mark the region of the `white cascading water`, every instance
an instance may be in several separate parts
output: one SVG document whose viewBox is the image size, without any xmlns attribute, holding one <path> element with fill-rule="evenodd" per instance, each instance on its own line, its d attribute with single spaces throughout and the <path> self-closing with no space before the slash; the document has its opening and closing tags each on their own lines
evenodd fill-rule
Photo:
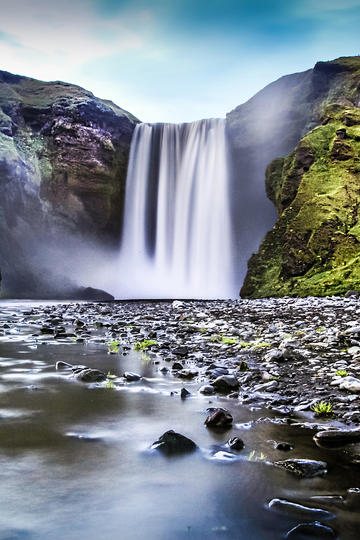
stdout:
<svg viewBox="0 0 360 540">
<path fill-rule="evenodd" d="M 132 140 L 127 178 L 123 229 L 120 256 L 120 277 L 116 293 L 119 298 L 229 298 L 237 296 L 233 272 L 233 255 L 229 180 L 225 120 L 219 119 L 208 119 L 186 124 L 140 124 L 136 126 Z"/>
</svg>

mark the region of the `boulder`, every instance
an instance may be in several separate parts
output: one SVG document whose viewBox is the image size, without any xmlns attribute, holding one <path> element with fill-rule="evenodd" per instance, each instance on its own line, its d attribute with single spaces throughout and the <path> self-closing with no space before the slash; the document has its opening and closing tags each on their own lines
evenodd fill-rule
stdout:
<svg viewBox="0 0 360 540">
<path fill-rule="evenodd" d="M 96 369 L 86 368 L 74 373 L 74 377 L 79 381 L 89 383 L 106 381 L 107 377 L 105 373 Z"/>
<path fill-rule="evenodd" d="M 351 430 L 336 430 L 320 431 L 315 434 L 313 438 L 316 443 L 320 446 L 343 446 L 347 444 L 355 443 L 360 441 L 360 429 L 355 429 Z"/>
<path fill-rule="evenodd" d="M 162 435 L 159 439 L 152 444 L 152 449 L 155 449 L 168 456 L 179 455 L 192 452 L 196 450 L 197 446 L 192 440 L 181 434 L 177 433 L 172 430 L 169 430 Z"/>
<path fill-rule="evenodd" d="M 205 421 L 205 426 L 212 428 L 226 428 L 230 427 L 233 421 L 233 418 L 229 411 L 223 408 L 210 408 L 206 410 L 210 413 Z"/>
<path fill-rule="evenodd" d="M 305 459 L 287 459 L 289 460 L 279 461 L 273 463 L 276 467 L 284 469 L 287 471 L 292 473 L 300 478 L 311 478 L 325 475 L 327 472 L 327 463 L 322 461 L 311 460 Z"/>
<path fill-rule="evenodd" d="M 239 387 L 239 383 L 237 379 L 234 375 L 222 375 L 218 377 L 212 382 L 212 386 L 216 389 L 214 390 L 224 393 L 228 393 L 238 389 Z"/>
</svg>

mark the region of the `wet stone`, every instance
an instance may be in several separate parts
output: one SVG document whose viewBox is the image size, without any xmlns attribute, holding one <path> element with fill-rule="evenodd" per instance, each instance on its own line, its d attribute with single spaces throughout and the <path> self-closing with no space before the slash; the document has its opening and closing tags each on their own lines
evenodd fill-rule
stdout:
<svg viewBox="0 0 360 540">
<path fill-rule="evenodd" d="M 211 395 L 215 393 L 215 388 L 211 385 L 204 385 L 199 388 L 199 393 L 201 393 L 205 395 Z"/>
<path fill-rule="evenodd" d="M 99 382 L 105 381 L 107 377 L 105 373 L 99 370 L 95 369 L 86 368 L 81 370 L 77 373 L 74 374 L 77 380 L 88 383 Z"/>
<path fill-rule="evenodd" d="M 232 416 L 228 410 L 223 408 L 210 408 L 206 410 L 210 413 L 205 421 L 205 425 L 210 428 L 229 428 L 232 424 L 233 420 Z"/>
<path fill-rule="evenodd" d="M 299 519 L 310 519 L 327 520 L 332 519 L 336 516 L 329 511 L 321 509 L 309 507 L 296 503 L 281 499 L 275 498 L 270 501 L 269 505 L 269 509 L 275 512 L 288 515 L 296 517 Z"/>
<path fill-rule="evenodd" d="M 244 447 L 245 446 L 243 440 L 238 437 L 232 437 L 228 442 L 229 447 L 231 450 L 238 451 L 242 450 Z"/>
<path fill-rule="evenodd" d="M 300 478 L 311 478 L 325 475 L 327 472 L 327 463 L 322 461 L 311 460 L 305 459 L 287 459 L 289 460 L 279 461 L 273 463 L 276 467 L 281 468 L 295 475 Z"/>
<path fill-rule="evenodd" d="M 294 447 L 289 443 L 287 442 L 277 442 L 279 443 L 275 443 L 274 447 L 276 450 L 285 451 L 289 451 L 293 450 Z"/>
<path fill-rule="evenodd" d="M 348 444 L 355 443 L 360 441 L 360 429 L 355 429 L 351 430 L 336 430 L 320 431 L 314 435 L 313 439 L 318 445 L 325 446 L 342 446 Z"/>
<path fill-rule="evenodd" d="M 216 391 L 227 393 L 238 389 L 239 387 L 239 383 L 237 379 L 234 375 L 222 375 L 218 377 L 212 382 L 212 384 Z"/>
<path fill-rule="evenodd" d="M 153 443 L 151 448 L 159 451 L 165 455 L 168 456 L 178 455 L 192 452 L 196 450 L 197 446 L 192 440 L 181 434 L 177 433 L 172 430 L 169 430 L 162 435 L 158 440 Z"/>
<path fill-rule="evenodd" d="M 139 374 L 131 372 L 125 372 L 124 374 L 124 378 L 125 378 L 127 382 L 133 382 L 138 381 L 142 378 L 141 377 Z"/>
<path fill-rule="evenodd" d="M 191 395 L 191 394 L 186 388 L 182 388 L 180 394 L 181 399 L 185 399 Z"/>
<path fill-rule="evenodd" d="M 285 537 L 286 539 L 295 540 L 331 540 L 336 538 L 337 536 L 335 532 L 332 528 L 321 523 L 317 521 L 310 523 L 303 523 L 296 526 L 286 533 Z"/>
</svg>

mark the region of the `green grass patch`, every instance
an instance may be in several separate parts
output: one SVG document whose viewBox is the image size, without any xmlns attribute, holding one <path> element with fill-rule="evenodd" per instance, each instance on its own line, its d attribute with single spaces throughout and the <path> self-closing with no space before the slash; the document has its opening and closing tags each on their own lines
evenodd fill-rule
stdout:
<svg viewBox="0 0 360 540">
<path fill-rule="evenodd" d="M 144 351 L 150 347 L 154 345 L 158 345 L 158 342 L 154 340 L 150 340 L 146 339 L 140 342 L 136 342 L 134 346 L 134 350 L 139 351 Z"/>
<path fill-rule="evenodd" d="M 322 401 L 320 401 L 312 405 L 311 409 L 315 412 L 316 416 L 332 416 L 333 414 L 332 404 L 328 402 Z"/>
<path fill-rule="evenodd" d="M 118 341 L 113 341 L 109 343 L 108 344 L 108 353 L 111 354 L 117 354 L 119 351 L 120 342 Z"/>
<path fill-rule="evenodd" d="M 337 376 L 342 377 L 346 377 L 348 376 L 348 372 L 345 370 L 337 370 L 336 373 Z"/>
</svg>

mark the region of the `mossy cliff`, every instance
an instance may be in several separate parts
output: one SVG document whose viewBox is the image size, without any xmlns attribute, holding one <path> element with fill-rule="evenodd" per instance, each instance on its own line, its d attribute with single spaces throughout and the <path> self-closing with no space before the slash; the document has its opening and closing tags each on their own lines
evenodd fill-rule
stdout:
<svg viewBox="0 0 360 540">
<path fill-rule="evenodd" d="M 119 239 L 128 158 L 132 133 L 138 120 L 133 116 L 111 102 L 97 98 L 91 93 L 77 86 L 57 81 L 48 83 L 0 71 L 0 188 L 1 192 L 0 211 L 0 264 L 5 284 L 9 290 L 18 290 L 23 295 L 35 291 L 34 281 L 40 276 L 41 249 L 45 244 L 50 245 L 75 235 L 81 236 L 87 241 L 92 239 L 104 243 Z M 32 272 L 29 260 L 34 253 L 38 253 L 39 268 Z"/>
<path fill-rule="evenodd" d="M 278 212 L 278 218 L 276 224 L 263 241 L 258 252 L 251 257 L 248 264 L 248 271 L 240 296 L 250 298 L 291 295 L 301 296 L 314 295 L 327 295 L 344 293 L 350 289 L 360 290 L 360 109 L 355 106 L 358 102 L 360 78 L 360 57 L 352 62 L 353 88 L 348 88 L 348 96 L 353 89 L 353 104 L 350 100 L 342 103 L 324 104 L 322 115 L 322 125 L 312 130 L 303 137 L 293 152 L 285 158 L 275 159 L 268 167 L 266 173 L 266 189 Z"/>
<path fill-rule="evenodd" d="M 276 219 L 274 207 L 266 196 L 264 182 L 266 167 L 275 158 L 286 156 L 296 147 L 302 137 L 323 122 L 325 109 L 330 104 L 351 108 L 359 104 L 360 90 L 360 57 L 349 57 L 327 62 L 318 62 L 313 69 L 285 76 L 267 86 L 244 104 L 239 106 L 227 115 L 227 122 L 232 151 L 234 184 L 233 191 L 233 213 L 238 222 L 236 236 L 238 240 L 240 256 L 247 261 L 251 254 L 274 224 Z M 298 180 L 289 181 L 281 196 L 285 199 L 292 199 L 297 188 Z M 271 172 L 274 183 L 268 181 L 269 190 L 276 189 L 276 164 Z M 246 263 L 240 259 L 237 265 L 243 269 L 240 273 L 239 283 L 246 273 Z M 298 152 L 304 151 L 300 147 Z"/>
</svg>

